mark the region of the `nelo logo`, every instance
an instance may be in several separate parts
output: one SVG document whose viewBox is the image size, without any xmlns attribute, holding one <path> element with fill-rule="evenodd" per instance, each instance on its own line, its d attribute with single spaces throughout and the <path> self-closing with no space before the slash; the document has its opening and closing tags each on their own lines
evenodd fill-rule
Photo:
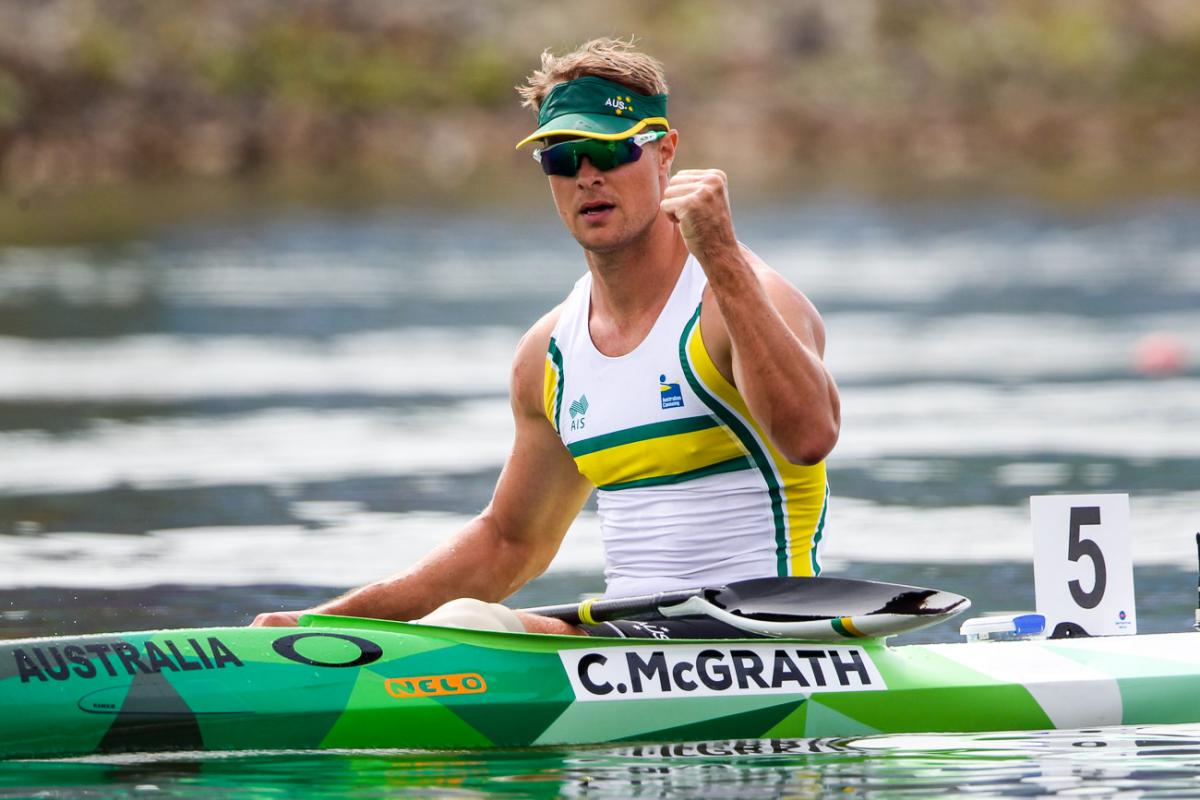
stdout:
<svg viewBox="0 0 1200 800">
<path fill-rule="evenodd" d="M 391 696 L 402 699 L 434 696 L 483 693 L 487 691 L 487 685 L 482 676 L 477 673 L 451 674 L 387 679 L 384 686 Z"/>
</svg>

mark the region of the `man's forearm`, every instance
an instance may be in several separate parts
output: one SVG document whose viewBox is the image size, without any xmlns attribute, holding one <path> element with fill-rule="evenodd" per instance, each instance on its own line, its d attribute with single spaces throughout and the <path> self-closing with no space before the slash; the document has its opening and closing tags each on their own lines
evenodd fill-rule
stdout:
<svg viewBox="0 0 1200 800">
<path fill-rule="evenodd" d="M 432 551 L 411 568 L 388 578 L 368 584 L 318 606 L 312 610 L 322 613 L 389 619 L 410 620 L 424 615 L 451 599 L 462 597 L 472 597 L 495 602 L 509 595 L 541 569 L 527 546 L 510 542 L 497 534 L 485 516 L 476 518 L 450 540 Z"/>
</svg>

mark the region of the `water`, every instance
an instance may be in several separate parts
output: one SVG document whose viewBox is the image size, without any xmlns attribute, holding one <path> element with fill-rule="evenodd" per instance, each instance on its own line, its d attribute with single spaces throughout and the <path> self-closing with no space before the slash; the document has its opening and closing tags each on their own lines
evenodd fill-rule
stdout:
<svg viewBox="0 0 1200 800">
<path fill-rule="evenodd" d="M 1117 730 L 1008 734 L 878 736 L 853 739 L 730 741 L 689 744 L 512 751 L 499 753 L 371 751 L 277 753 L 136 755 L 37 762 L 0 762 L 0 797 L 216 797 L 220 798 L 361 797 L 663 798 L 676 797 L 748 798 L 871 797 L 1194 797 L 1200 758 L 1200 729 L 1167 726 Z"/>
<path fill-rule="evenodd" d="M 259 610 L 302 607 L 411 563 L 485 505 L 512 434 L 505 390 L 509 358 L 522 330 L 565 295 L 583 267 L 577 249 L 552 219 L 380 213 L 374 216 L 287 216 L 271 222 L 192 225 L 137 241 L 90 247 L 0 248 L 0 637 L 247 622 Z M 740 214 L 739 236 L 805 291 L 823 312 L 828 332 L 827 360 L 843 391 L 844 434 L 829 465 L 834 497 L 825 566 L 830 574 L 932 585 L 969 595 L 981 611 L 1033 607 L 1028 495 L 1057 492 L 1130 492 L 1140 630 L 1181 630 L 1191 622 L 1195 580 L 1194 534 L 1200 525 L 1200 245 L 1192 204 L 1140 207 L 1081 218 L 998 206 L 887 210 L 832 202 Z M 0 796 L 281 795 L 733 796 L 1066 795 L 1173 796 L 1200 778 L 1200 727 L 714 745 L 665 753 L 629 747 L 485 754 L 386 753 L 187 755 L 0 764 Z M 550 570 L 514 598 L 523 605 L 556 602 L 602 588 L 600 540 L 593 510 L 580 516 Z M 1176 375 L 1150 378 L 1135 369 L 1138 347 L 1153 333 L 1168 333 L 1192 358 Z M 905 641 L 953 640 L 952 624 L 909 635 Z"/>
</svg>

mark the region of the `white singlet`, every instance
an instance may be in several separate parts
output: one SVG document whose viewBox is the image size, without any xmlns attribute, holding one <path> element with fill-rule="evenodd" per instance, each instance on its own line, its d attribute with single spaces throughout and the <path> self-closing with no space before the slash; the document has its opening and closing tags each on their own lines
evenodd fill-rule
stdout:
<svg viewBox="0 0 1200 800">
<path fill-rule="evenodd" d="M 762 577 L 817 574 L 828 499 L 825 465 L 799 466 L 790 463 L 772 446 L 734 386 L 720 374 L 706 350 L 700 332 L 700 303 L 707 279 L 697 260 L 689 256 L 669 299 L 649 334 L 630 354 L 609 358 L 594 347 L 588 327 L 592 276 L 585 273 L 566 300 L 548 346 L 544 397 L 546 414 L 575 459 L 578 470 L 598 487 L 598 506 L 606 559 L 607 597 L 619 597 Z"/>
</svg>

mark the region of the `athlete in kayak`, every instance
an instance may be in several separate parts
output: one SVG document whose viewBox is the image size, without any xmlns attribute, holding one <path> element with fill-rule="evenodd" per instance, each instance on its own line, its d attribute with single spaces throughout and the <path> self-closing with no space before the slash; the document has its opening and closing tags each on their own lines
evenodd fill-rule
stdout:
<svg viewBox="0 0 1200 800">
<path fill-rule="evenodd" d="M 512 367 L 511 400 L 517 435 L 488 507 L 458 533 L 411 568 L 308 610 L 259 614 L 254 625 L 294 625 L 301 613 L 313 612 L 406 620 L 533 632 L 659 637 L 693 636 L 706 623 L 686 620 L 631 621 L 576 628 L 562 621 L 515 612 L 497 604 L 550 565 L 570 524 L 595 489 L 606 559 L 607 596 L 617 597 L 769 576 L 817 574 L 828 498 L 824 460 L 839 436 L 840 410 L 836 385 L 823 364 L 824 329 L 818 312 L 805 296 L 742 244 L 735 237 L 725 174 L 718 169 L 671 170 L 681 137 L 667 119 L 667 88 L 660 63 L 620 40 L 598 39 L 565 56 L 543 53 L 541 66 L 518 91 L 538 116 L 538 127 L 517 146 L 532 144 L 562 221 L 583 249 L 588 269 L 563 303 L 539 320 L 520 340 Z M 724 138 L 728 147 L 742 147 L 731 120 Z"/>
</svg>

